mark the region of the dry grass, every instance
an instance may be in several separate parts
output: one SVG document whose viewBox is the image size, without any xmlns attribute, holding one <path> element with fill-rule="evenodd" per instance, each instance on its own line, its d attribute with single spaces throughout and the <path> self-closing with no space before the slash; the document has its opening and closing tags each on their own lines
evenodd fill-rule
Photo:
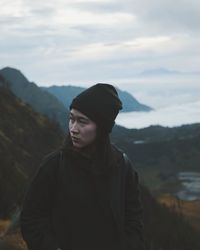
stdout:
<svg viewBox="0 0 200 250">
<path fill-rule="evenodd" d="M 180 200 L 173 196 L 169 194 L 163 194 L 158 197 L 158 199 L 159 203 L 163 204 L 170 208 L 178 213 L 181 213 L 185 218 L 194 228 L 200 232 L 200 201 L 184 201 Z"/>
<path fill-rule="evenodd" d="M 0 250 L 27 250 L 27 248 L 25 243 L 23 240 L 19 229 L 12 231 L 9 230 L 11 224 L 10 220 L 0 220 Z"/>
<path fill-rule="evenodd" d="M 27 250 L 27 248 L 25 242 L 23 240 L 19 230 L 16 231 L 11 233 L 9 233 L 9 234 L 5 236 L 4 240 L 5 242 L 10 244 L 13 248 L 13 250 Z"/>
<path fill-rule="evenodd" d="M 11 221 L 9 220 L 0 220 L 0 236 L 1 238 L 5 235 L 11 224 Z"/>
</svg>

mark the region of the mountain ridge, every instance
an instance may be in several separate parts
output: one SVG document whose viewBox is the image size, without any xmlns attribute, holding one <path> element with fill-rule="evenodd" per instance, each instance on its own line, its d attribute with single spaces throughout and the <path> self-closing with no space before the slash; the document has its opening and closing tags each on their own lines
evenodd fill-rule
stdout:
<svg viewBox="0 0 200 250">
<path fill-rule="evenodd" d="M 41 88 L 56 96 L 63 104 L 67 109 L 71 103 L 72 99 L 86 89 L 86 88 L 69 85 L 64 86 L 60 86 L 52 85 L 54 86 L 47 87 L 43 87 Z M 116 88 L 118 92 L 120 98 L 123 104 L 123 107 L 122 112 L 136 112 L 145 111 L 147 112 L 152 110 L 152 108 L 148 106 L 141 103 L 128 92 L 127 91 L 123 91 L 118 88 Z"/>
<path fill-rule="evenodd" d="M 65 103 L 63 99 L 59 100 L 54 94 L 50 93 L 42 87 L 38 87 L 34 82 L 29 82 L 29 80 L 23 75 L 21 71 L 10 67 L 6 67 L 0 70 L 0 76 L 4 78 L 8 84 L 13 93 L 25 102 L 32 106 L 35 111 L 46 115 L 52 120 L 53 120 L 59 124 L 63 130 L 63 131 L 67 131 L 68 117 L 68 108 L 72 100 L 72 93 L 64 97 L 68 100 L 67 105 L 62 104 Z M 129 99 L 129 103 L 127 106 L 127 110 L 132 110 L 134 105 L 136 105 L 135 110 L 142 111 L 140 109 L 148 111 L 152 109 L 145 105 L 143 105 L 138 102 L 125 91 L 122 99 Z M 83 88 L 71 87 L 73 89 L 74 95 L 77 95 Z M 66 89 L 69 91 L 70 87 Z"/>
<path fill-rule="evenodd" d="M 26 103 L 27 103 L 32 106 L 35 111 L 39 112 L 48 116 L 51 120 L 55 120 L 59 123 L 63 130 L 66 130 L 67 124 L 66 125 L 66 120 L 64 119 L 66 115 L 66 110 L 63 104 L 53 95 L 45 91 L 42 91 L 35 83 L 31 82 L 28 81 L 28 80 L 19 70 L 8 67 L 7 67 L 0 70 L 0 73 L 7 82 L 12 92 Z"/>
</svg>

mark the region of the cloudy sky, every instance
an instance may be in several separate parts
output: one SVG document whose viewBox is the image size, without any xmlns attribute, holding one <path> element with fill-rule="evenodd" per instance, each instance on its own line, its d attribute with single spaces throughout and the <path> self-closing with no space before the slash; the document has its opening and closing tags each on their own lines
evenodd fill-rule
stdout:
<svg viewBox="0 0 200 250">
<path fill-rule="evenodd" d="M 135 97 L 156 108 L 171 103 L 181 104 L 187 101 L 200 101 L 200 45 L 200 30 L 199 26 L 200 20 L 200 0 L 139 0 L 42 0 L 14 0 L 0 0 L 0 68 L 8 66 L 20 69 L 30 80 L 40 85 L 52 85 L 71 84 L 87 86 L 97 82 L 108 82 L 133 93 Z"/>
</svg>

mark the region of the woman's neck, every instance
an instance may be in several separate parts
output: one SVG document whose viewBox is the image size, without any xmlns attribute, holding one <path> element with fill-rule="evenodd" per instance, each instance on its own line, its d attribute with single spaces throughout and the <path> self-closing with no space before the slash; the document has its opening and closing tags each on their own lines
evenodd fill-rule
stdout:
<svg viewBox="0 0 200 250">
<path fill-rule="evenodd" d="M 85 147 L 81 148 L 79 148 L 72 146 L 74 150 L 75 151 L 79 153 L 85 157 L 89 159 L 93 158 L 96 153 L 96 144 L 94 143 L 91 144 Z"/>
</svg>

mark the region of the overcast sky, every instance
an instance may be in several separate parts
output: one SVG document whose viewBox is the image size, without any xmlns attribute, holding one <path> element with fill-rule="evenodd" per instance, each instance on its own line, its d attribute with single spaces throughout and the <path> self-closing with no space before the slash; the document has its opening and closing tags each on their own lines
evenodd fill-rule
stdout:
<svg viewBox="0 0 200 250">
<path fill-rule="evenodd" d="M 42 85 L 63 84 L 67 83 L 89 85 L 95 82 L 110 82 L 122 86 L 121 84 L 139 82 L 134 80 L 143 71 L 160 68 L 164 68 L 169 70 L 190 73 L 188 77 L 189 83 L 194 77 L 196 82 L 199 77 L 195 74 L 200 71 L 200 13 L 200 0 L 139 0 L 55 0 L 17 0 L 13 1 L 7 0 L 0 0 L 0 67 L 10 66 L 21 70 L 30 80 Z"/>
</svg>

